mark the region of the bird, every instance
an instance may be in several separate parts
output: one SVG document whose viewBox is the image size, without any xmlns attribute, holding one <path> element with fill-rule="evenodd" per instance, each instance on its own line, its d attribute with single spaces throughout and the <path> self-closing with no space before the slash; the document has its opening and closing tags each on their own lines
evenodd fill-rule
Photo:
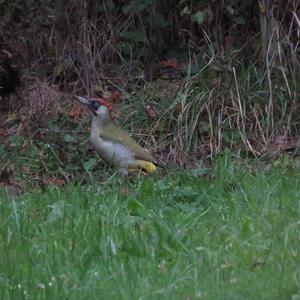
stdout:
<svg viewBox="0 0 300 300">
<path fill-rule="evenodd" d="M 95 150 L 104 161 L 119 168 L 123 174 L 133 173 L 140 168 L 148 174 L 152 174 L 157 170 L 156 166 L 158 163 L 151 154 L 150 152 L 143 148 L 125 131 L 117 126 L 114 122 L 112 115 L 112 107 L 105 102 L 103 99 L 93 98 L 78 96 L 74 98 L 87 108 L 91 116 L 91 127 L 90 140 Z"/>
</svg>

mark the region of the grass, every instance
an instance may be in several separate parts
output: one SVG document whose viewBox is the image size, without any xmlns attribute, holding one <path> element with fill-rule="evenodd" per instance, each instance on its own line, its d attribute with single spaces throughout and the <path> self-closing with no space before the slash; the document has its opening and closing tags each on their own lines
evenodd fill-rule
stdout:
<svg viewBox="0 0 300 300">
<path fill-rule="evenodd" d="M 14 198 L 3 193 L 0 202 L 1 235 L 0 244 L 0 299 L 7 299 L 232 299 L 300 299 L 300 258 L 299 245 L 300 229 L 299 225 L 300 211 L 300 170 L 292 163 L 256 171 L 225 155 L 217 161 L 205 178 L 199 178 L 186 173 L 174 172 L 163 178 L 139 178 L 126 182 L 116 179 L 92 186 L 68 186 L 64 189 L 50 188 L 43 193 L 37 191 Z"/>
</svg>

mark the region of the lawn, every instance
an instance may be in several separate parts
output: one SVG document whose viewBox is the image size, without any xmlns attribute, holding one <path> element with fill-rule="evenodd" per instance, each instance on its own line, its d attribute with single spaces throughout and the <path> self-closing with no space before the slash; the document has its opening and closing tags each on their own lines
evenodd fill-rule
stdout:
<svg viewBox="0 0 300 300">
<path fill-rule="evenodd" d="M 0 243 L 0 299 L 197 299 L 300 299 L 300 169 L 292 162 L 287 165 L 258 167 L 252 168 L 246 164 L 226 158 L 221 158 L 201 177 L 180 171 L 173 171 L 164 177 L 137 177 L 132 180 L 122 180 L 115 177 L 99 184 L 80 186 L 70 185 L 64 188 L 49 188 L 45 191 L 28 192 L 19 197 L 8 196 L 2 191 L 0 203 L 1 234 Z"/>
</svg>

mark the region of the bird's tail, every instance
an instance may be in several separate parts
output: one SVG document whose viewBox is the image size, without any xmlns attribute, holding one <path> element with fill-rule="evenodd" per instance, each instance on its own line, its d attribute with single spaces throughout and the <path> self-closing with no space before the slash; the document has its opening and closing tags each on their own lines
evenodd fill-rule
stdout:
<svg viewBox="0 0 300 300">
<path fill-rule="evenodd" d="M 144 170 L 149 174 L 151 174 L 155 172 L 157 168 L 156 167 L 152 162 L 150 162 L 142 160 L 136 160 L 134 166 L 130 166 L 129 169 L 138 167 Z"/>
</svg>

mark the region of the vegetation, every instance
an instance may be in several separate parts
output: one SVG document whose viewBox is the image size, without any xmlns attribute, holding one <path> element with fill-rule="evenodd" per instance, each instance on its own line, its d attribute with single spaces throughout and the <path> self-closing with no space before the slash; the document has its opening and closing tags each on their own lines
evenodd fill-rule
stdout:
<svg viewBox="0 0 300 300">
<path fill-rule="evenodd" d="M 114 179 L 88 187 L 70 186 L 64 189 L 50 188 L 44 193 L 26 194 L 17 199 L 2 196 L 0 202 L 1 226 L 0 291 L 1 299 L 109 299 L 113 297 L 120 299 L 294 299 L 300 298 L 299 246 L 299 168 L 295 168 L 295 162 L 281 160 L 276 166 L 265 168 L 258 172 L 227 154 L 219 158 L 204 180 L 178 171 L 160 179 L 135 178 L 133 182 L 118 182 Z"/>
<path fill-rule="evenodd" d="M 177 5 L 169 1 L 142 0 L 130 1 L 79 1 L 63 0 L 34 2 L 28 1 L 3 1 L 0 41 L 2 49 L 12 52 L 22 77 L 23 86 L 19 98 L 20 105 L 15 98 L 12 106 L 24 107 L 18 122 L 37 125 L 49 130 L 45 115 L 57 114 L 58 108 L 53 103 L 69 104 L 73 94 L 85 94 L 101 97 L 112 103 L 119 114 L 119 122 L 143 139 L 147 146 L 155 152 L 168 154 L 164 158 L 177 165 L 186 166 L 194 165 L 201 159 L 208 160 L 227 147 L 234 150 L 240 149 L 256 157 L 270 153 L 282 153 L 288 149 L 297 148 L 297 137 L 299 133 L 299 106 L 297 101 L 299 93 L 299 64 L 298 55 L 299 5 L 297 0 L 281 1 L 225 1 L 221 3 L 213 1 L 179 1 Z M 32 130 L 28 128 L 26 135 L 31 135 Z M 15 38 L 16 29 L 20 38 Z M 39 112 L 33 119 L 34 112 Z"/>
<path fill-rule="evenodd" d="M 299 246 L 299 92 L 300 84 L 299 43 L 300 9 L 298 0 L 170 1 L 142 0 L 129 1 L 19 0 L 2 0 L 0 8 L 0 299 L 132 299 L 300 299 Z M 115 121 L 130 132 L 140 144 L 151 150 L 168 167 L 151 177 L 122 178 L 96 156 L 87 138 L 90 124 L 85 112 L 71 100 L 74 94 L 100 97 L 113 106 Z"/>
</svg>

